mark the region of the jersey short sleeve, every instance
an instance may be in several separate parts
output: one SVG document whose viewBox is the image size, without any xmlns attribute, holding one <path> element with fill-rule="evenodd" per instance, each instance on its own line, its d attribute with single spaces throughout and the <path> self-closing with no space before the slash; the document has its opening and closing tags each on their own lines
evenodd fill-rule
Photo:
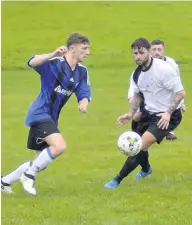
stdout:
<svg viewBox="0 0 192 225">
<path fill-rule="evenodd" d="M 134 93 L 139 93 L 140 92 L 138 87 L 133 78 L 134 73 L 132 73 L 130 80 L 130 89 L 129 87 L 130 91 L 130 95 L 133 94 L 132 96 L 133 98 Z"/>
<path fill-rule="evenodd" d="M 130 84 L 129 86 L 128 93 L 128 100 L 134 96 L 134 90 L 133 85 Z"/>
<path fill-rule="evenodd" d="M 28 61 L 28 66 L 33 69 L 37 72 L 42 76 L 49 74 L 50 74 L 50 65 L 53 65 L 51 66 L 53 70 L 57 67 L 53 66 L 55 65 L 61 61 L 59 57 L 55 57 L 50 59 L 39 65 L 35 66 L 31 66 L 30 63 L 31 60 L 37 56 L 35 56 L 31 57 Z"/>
<path fill-rule="evenodd" d="M 167 66 L 163 68 L 163 71 L 162 75 L 163 73 L 162 80 L 163 84 L 166 89 L 171 90 L 176 93 L 177 92 L 182 91 L 180 90 L 184 90 L 184 88 L 181 82 L 180 76 L 178 76 L 177 71 L 170 66 L 168 64 Z"/>
</svg>

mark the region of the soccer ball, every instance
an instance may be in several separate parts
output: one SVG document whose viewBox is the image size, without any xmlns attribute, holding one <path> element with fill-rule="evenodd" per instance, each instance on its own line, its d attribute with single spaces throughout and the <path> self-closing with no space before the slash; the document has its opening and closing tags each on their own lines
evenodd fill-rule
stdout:
<svg viewBox="0 0 192 225">
<path fill-rule="evenodd" d="M 140 135 L 135 132 L 131 131 L 128 131 L 121 134 L 118 139 L 118 143 L 117 144 L 120 151 L 122 153 L 127 156 L 132 156 L 137 155 L 140 151 L 142 147 L 142 140 L 140 136 Z"/>
</svg>

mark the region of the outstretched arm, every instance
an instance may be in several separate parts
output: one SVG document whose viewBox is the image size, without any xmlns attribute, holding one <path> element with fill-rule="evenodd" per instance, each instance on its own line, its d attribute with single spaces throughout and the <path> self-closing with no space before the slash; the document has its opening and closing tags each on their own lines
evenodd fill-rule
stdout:
<svg viewBox="0 0 192 225">
<path fill-rule="evenodd" d="M 127 113 L 119 117 L 117 121 L 117 125 L 120 127 L 124 124 L 130 120 L 132 120 L 132 119 L 134 115 L 137 111 L 140 106 L 142 98 L 141 100 L 141 98 L 140 94 L 135 92 L 131 104 L 130 112 Z"/>
<path fill-rule="evenodd" d="M 34 67 L 38 66 L 42 64 L 48 60 L 54 57 L 61 56 L 66 53 L 67 50 L 65 46 L 62 46 L 60 47 L 53 52 L 51 53 L 39 55 L 37 55 L 31 59 L 29 60 L 28 65 L 32 67 Z"/>
</svg>

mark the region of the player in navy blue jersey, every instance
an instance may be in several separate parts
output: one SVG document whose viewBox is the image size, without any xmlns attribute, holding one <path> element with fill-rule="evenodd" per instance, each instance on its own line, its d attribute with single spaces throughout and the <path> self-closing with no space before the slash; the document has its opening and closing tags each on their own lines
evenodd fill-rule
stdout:
<svg viewBox="0 0 192 225">
<path fill-rule="evenodd" d="M 36 195 L 36 190 L 34 186 L 36 173 L 44 169 L 66 150 L 66 144 L 64 138 L 58 128 L 58 121 L 61 110 L 74 92 L 78 102 L 78 108 L 82 113 L 86 113 L 88 104 L 91 99 L 91 91 L 87 68 L 79 63 L 84 61 L 89 54 L 89 39 L 84 35 L 77 33 L 72 33 L 67 40 L 66 47 L 62 46 L 51 53 L 33 56 L 28 62 L 29 67 L 33 68 L 40 75 L 41 85 L 40 93 L 30 106 L 26 118 L 26 125 L 30 127 L 27 146 L 30 150 L 36 150 L 37 156 L 35 160 L 26 162 L 21 165 L 15 170 L 7 175 L 2 177 L 1 182 L 1 187 L 2 191 L 10 194 L 12 193 L 11 184 L 16 181 L 20 180 L 25 191 L 33 195 Z"/>
</svg>

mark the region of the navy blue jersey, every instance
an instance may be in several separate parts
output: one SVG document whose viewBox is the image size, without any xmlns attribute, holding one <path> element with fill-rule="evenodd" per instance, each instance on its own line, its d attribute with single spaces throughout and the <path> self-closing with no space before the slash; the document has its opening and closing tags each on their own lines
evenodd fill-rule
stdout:
<svg viewBox="0 0 192 225">
<path fill-rule="evenodd" d="M 74 92 L 77 98 L 78 102 L 84 98 L 87 98 L 90 102 L 91 96 L 91 91 L 89 82 L 88 73 L 86 67 L 78 63 L 76 67 L 72 72 L 72 70 L 65 58 L 61 57 L 56 57 L 47 61 L 42 64 L 32 68 L 40 74 L 41 84 L 41 89 L 39 94 L 35 100 L 31 105 L 28 111 L 26 118 L 26 125 L 29 126 L 33 123 L 45 119 L 50 119 L 57 124 L 60 112 L 62 108 L 66 103 Z M 30 61 L 33 57 L 27 62 L 30 67 Z"/>
</svg>

